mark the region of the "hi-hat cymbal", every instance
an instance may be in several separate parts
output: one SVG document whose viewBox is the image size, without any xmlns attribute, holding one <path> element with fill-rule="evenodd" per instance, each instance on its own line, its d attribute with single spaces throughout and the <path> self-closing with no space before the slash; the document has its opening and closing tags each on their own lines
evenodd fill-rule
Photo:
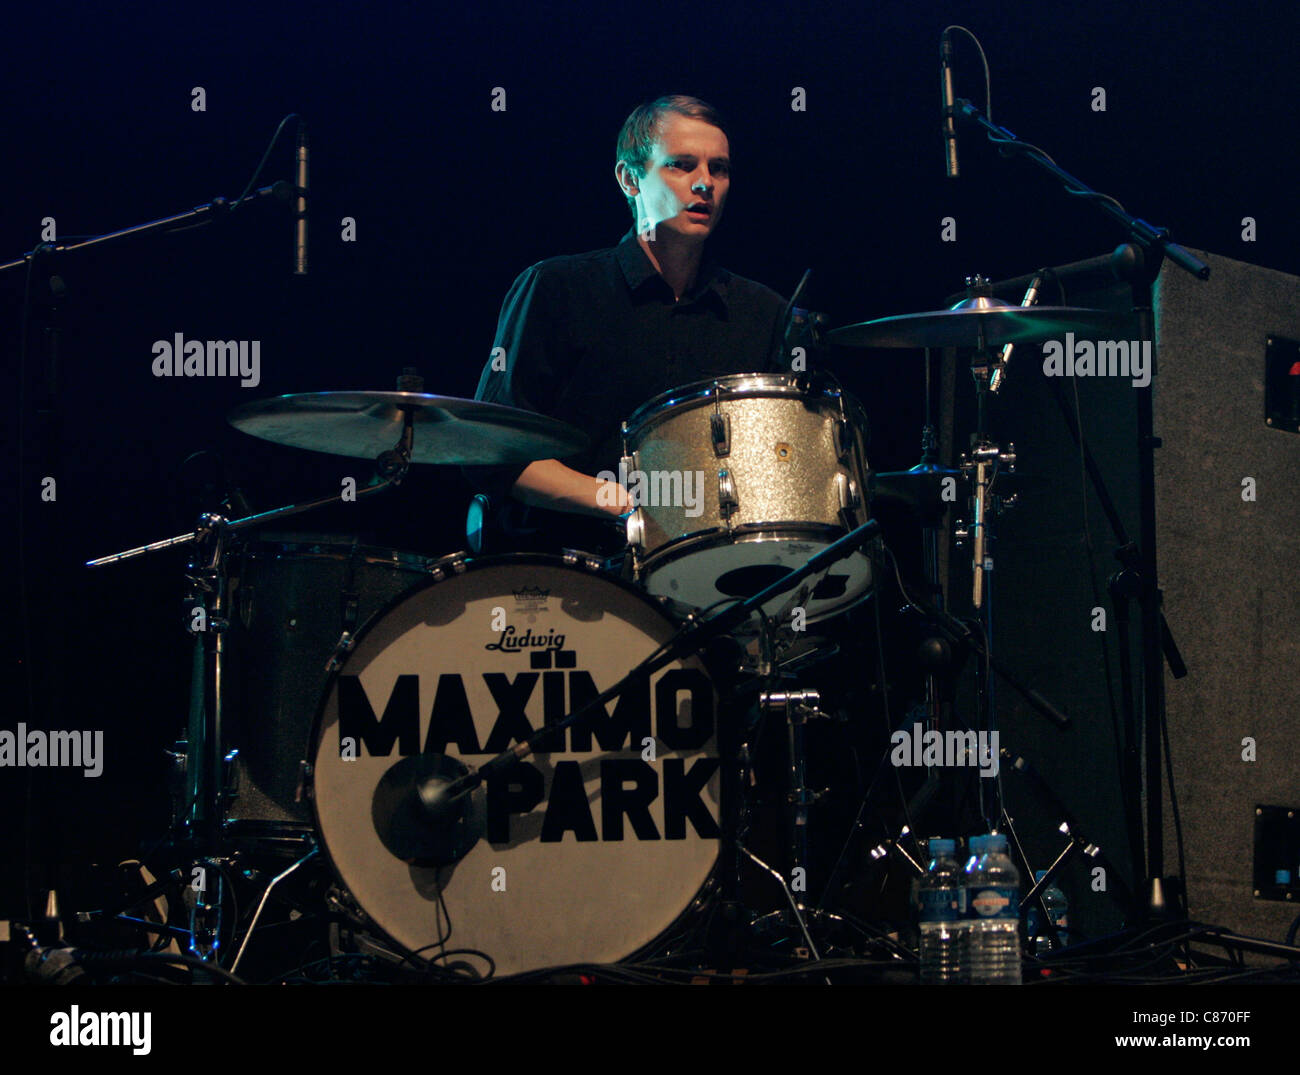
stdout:
<svg viewBox="0 0 1300 1075">
<path fill-rule="evenodd" d="M 1108 311 L 1082 308 L 1046 306 L 1013 306 L 996 299 L 978 298 L 964 301 L 952 309 L 893 316 L 841 327 L 826 334 L 829 342 L 843 346 L 869 348 L 980 347 L 999 348 L 1008 343 L 1043 342 L 1072 332 L 1083 338 L 1115 338 L 1125 331 L 1125 316 Z"/>
<path fill-rule="evenodd" d="M 242 405 L 229 414 L 231 425 L 253 436 L 290 446 L 354 458 L 373 459 L 394 447 L 402 436 L 405 413 L 412 414 L 414 431 L 411 462 L 459 465 L 500 465 L 563 457 L 585 448 L 589 439 L 575 427 L 530 411 L 475 400 L 403 391 L 340 391 L 286 395 Z"/>
</svg>

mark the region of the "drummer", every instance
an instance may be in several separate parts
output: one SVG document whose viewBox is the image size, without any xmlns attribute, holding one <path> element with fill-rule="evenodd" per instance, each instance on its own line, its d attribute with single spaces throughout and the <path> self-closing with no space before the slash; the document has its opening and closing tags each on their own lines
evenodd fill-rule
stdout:
<svg viewBox="0 0 1300 1075">
<path fill-rule="evenodd" d="M 619 517 L 630 508 L 626 490 L 598 474 L 617 474 L 622 448 L 619 425 L 643 403 L 670 388 L 718 376 L 782 370 L 782 298 L 773 290 L 721 268 L 708 256 L 707 242 L 721 220 L 731 182 L 730 142 L 722 119 L 713 107 L 694 97 L 673 94 L 636 108 L 618 135 L 614 175 L 632 213 L 633 226 L 615 247 L 542 260 L 519 275 L 503 301 L 492 353 L 480 379 L 476 398 L 539 412 L 577 426 L 591 438 L 591 449 L 563 461 L 548 459 L 510 468 L 469 471 L 470 479 L 492 499 L 497 538 L 486 551 L 584 549 L 610 556 L 624 545 Z"/>
</svg>

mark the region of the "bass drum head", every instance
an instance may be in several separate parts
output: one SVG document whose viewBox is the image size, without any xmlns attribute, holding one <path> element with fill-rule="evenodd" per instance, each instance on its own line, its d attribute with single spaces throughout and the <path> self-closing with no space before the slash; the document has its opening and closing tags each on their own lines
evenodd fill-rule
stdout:
<svg viewBox="0 0 1300 1075">
<path fill-rule="evenodd" d="M 421 838 L 442 830 L 428 822 L 412 789 L 395 812 L 405 774 L 442 754 L 476 768 L 613 684 L 674 634 L 677 627 L 650 600 L 628 585 L 546 556 L 520 555 L 456 562 L 444 578 L 399 599 L 370 622 L 329 686 L 313 732 L 310 788 L 321 841 L 339 879 L 374 925 L 404 948 L 434 959 L 441 941 L 449 949 L 477 949 L 493 957 L 498 975 L 575 962 L 613 962 L 650 944 L 687 909 L 715 866 L 719 847 L 718 696 L 699 659 L 678 660 L 605 707 L 586 731 L 569 728 L 561 741 L 486 780 L 472 795 L 468 819 L 478 837 L 464 857 L 447 866 L 404 860 L 412 846 L 393 834 Z"/>
</svg>

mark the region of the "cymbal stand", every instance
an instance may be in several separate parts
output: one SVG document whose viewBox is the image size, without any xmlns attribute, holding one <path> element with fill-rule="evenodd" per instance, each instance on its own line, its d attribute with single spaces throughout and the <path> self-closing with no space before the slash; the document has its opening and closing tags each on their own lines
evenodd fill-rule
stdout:
<svg viewBox="0 0 1300 1075">
<path fill-rule="evenodd" d="M 972 517 L 969 530 L 957 529 L 958 540 L 969 537 L 972 550 L 972 604 L 979 614 L 987 651 L 991 655 L 994 649 L 993 597 L 992 593 L 994 501 L 990 498 L 1001 467 L 1013 474 L 1016 462 L 1015 445 L 1009 443 L 1005 451 L 991 439 L 987 431 L 987 403 L 991 379 L 997 360 L 985 337 L 983 321 L 978 324 L 978 341 L 971 357 L 971 371 L 976 390 L 977 406 L 976 432 L 972 435 L 970 452 L 962 457 L 961 468 L 974 488 L 971 504 Z M 996 731 L 996 697 L 994 677 L 980 664 L 976 672 L 979 696 L 980 730 L 992 736 Z M 991 832 L 1002 815 L 999 781 L 991 803 L 985 801 L 984 784 L 980 783 L 981 812 Z M 967 277 L 969 301 L 976 303 L 991 298 L 991 284 L 982 276 Z M 1000 378 L 1006 372 L 999 367 Z"/>
</svg>

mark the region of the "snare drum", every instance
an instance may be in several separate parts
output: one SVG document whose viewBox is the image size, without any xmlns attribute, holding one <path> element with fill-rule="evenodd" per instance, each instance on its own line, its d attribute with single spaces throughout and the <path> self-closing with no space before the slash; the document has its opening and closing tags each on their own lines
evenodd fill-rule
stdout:
<svg viewBox="0 0 1300 1075">
<path fill-rule="evenodd" d="M 329 686 L 312 735 L 309 785 L 320 840 L 339 880 L 373 924 L 402 947 L 431 959 L 442 936 L 448 948 L 481 950 L 493 958 L 500 975 L 572 962 L 609 962 L 636 953 L 665 931 L 689 906 L 716 865 L 720 839 L 718 697 L 705 667 L 695 658 L 678 660 L 607 705 L 607 711 L 477 788 L 470 800 L 471 847 L 453 865 L 424 864 L 393 836 L 399 822 L 418 838 L 430 823 L 412 797 L 396 810 L 393 788 L 414 765 L 441 765 L 450 757 L 475 768 L 612 685 L 675 633 L 676 627 L 659 605 L 633 586 L 597 573 L 594 559 L 521 554 L 445 562 L 435 571 L 436 582 L 400 598 L 368 624 Z"/>
<path fill-rule="evenodd" d="M 861 407 L 828 379 L 754 373 L 695 383 L 659 396 L 642 407 L 623 425 L 624 457 L 619 466 L 636 508 L 627 525 L 636 579 L 650 592 L 699 609 L 729 598 L 752 596 L 868 519 L 865 420 Z M 836 615 L 870 595 L 872 577 L 870 559 L 860 551 L 828 568 L 809 593 L 793 590 L 764 607 L 769 616 L 802 606 L 806 623 Z"/>
</svg>

